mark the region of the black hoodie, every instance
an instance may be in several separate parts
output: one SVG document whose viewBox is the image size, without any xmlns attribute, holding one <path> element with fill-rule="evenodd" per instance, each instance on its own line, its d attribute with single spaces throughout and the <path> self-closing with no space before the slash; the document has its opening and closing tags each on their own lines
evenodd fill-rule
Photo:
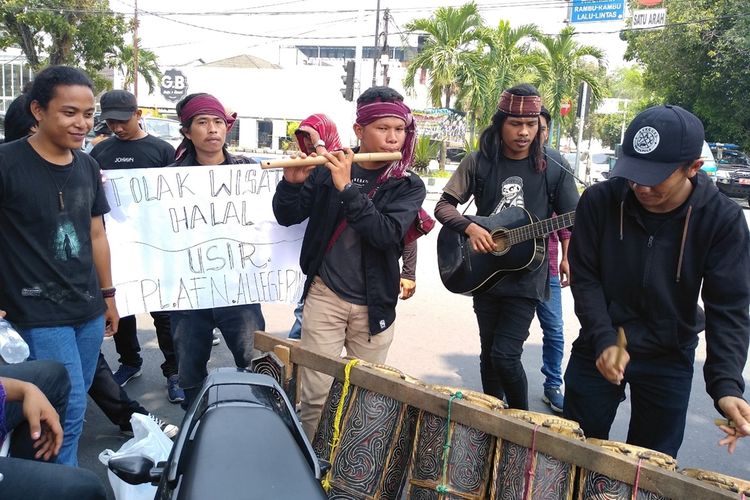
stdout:
<svg viewBox="0 0 750 500">
<path fill-rule="evenodd" d="M 643 223 L 638 202 L 625 179 L 615 179 L 592 186 L 583 193 L 577 208 L 575 226 L 569 252 L 575 310 L 582 327 L 573 349 L 573 353 L 595 359 L 607 348 L 616 344 L 616 326 L 623 326 L 628 340 L 628 352 L 634 359 L 659 358 L 676 358 L 692 362 L 699 332 L 706 330 L 707 357 L 704 369 L 707 391 L 716 403 L 723 396 L 742 397 L 744 389 L 742 373 L 747 357 L 750 332 L 749 308 L 750 288 L 750 233 L 741 208 L 720 193 L 702 171 L 694 179 L 694 188 L 688 200 L 651 235 Z M 701 293 L 706 313 L 697 305 Z"/>
<path fill-rule="evenodd" d="M 407 172 L 403 177 L 386 179 L 372 198 L 356 189 L 350 189 L 340 192 L 334 187 L 330 171 L 325 166 L 319 166 L 311 172 L 304 184 L 291 184 L 283 179 L 277 186 L 273 201 L 273 209 L 278 223 L 286 227 L 309 219 L 301 249 L 300 260 L 301 269 L 307 276 L 304 295 L 306 295 L 312 281 L 318 273 L 333 233 L 343 218 L 362 238 L 362 259 L 367 287 L 367 301 L 370 332 L 374 335 L 382 332 L 394 322 L 400 282 L 399 261 L 403 252 L 404 236 L 416 217 L 427 192 L 423 182 L 415 173 Z"/>
</svg>

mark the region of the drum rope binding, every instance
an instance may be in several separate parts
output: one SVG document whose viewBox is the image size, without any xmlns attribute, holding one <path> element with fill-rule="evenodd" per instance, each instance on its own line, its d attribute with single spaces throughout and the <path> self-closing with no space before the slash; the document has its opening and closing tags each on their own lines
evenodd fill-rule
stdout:
<svg viewBox="0 0 750 500">
<path fill-rule="evenodd" d="M 345 373 L 342 391 L 338 404 L 333 424 L 333 435 L 330 445 L 329 462 L 333 464 L 333 456 L 340 439 L 340 423 L 342 418 L 345 401 L 349 391 L 350 383 L 350 373 L 352 368 L 359 363 L 360 360 L 355 358 L 349 361 L 346 366 L 344 371 Z M 321 482 L 322 486 L 326 492 L 330 491 L 331 487 L 330 479 L 332 468 L 330 468 L 325 477 Z"/>
<path fill-rule="evenodd" d="M 436 490 L 439 493 L 448 493 L 447 478 L 447 473 L 449 457 L 449 453 L 451 445 L 452 436 L 450 432 L 452 405 L 454 399 L 463 399 L 463 394 L 459 390 L 454 393 L 452 393 L 448 401 L 447 418 L 443 452 L 443 456 L 442 479 L 441 484 L 437 485 Z"/>
<path fill-rule="evenodd" d="M 532 435 L 531 447 L 527 456 L 526 471 L 526 477 L 523 496 L 524 500 L 529 500 L 530 498 L 531 490 L 530 486 L 534 475 L 534 470 L 533 466 L 534 460 L 534 456 L 536 452 L 536 437 L 539 424 L 535 425 L 533 430 Z"/>
<path fill-rule="evenodd" d="M 640 476 L 643 458 L 639 457 L 636 470 L 636 474 L 631 497 L 632 500 L 636 500 L 637 499 Z"/>
</svg>

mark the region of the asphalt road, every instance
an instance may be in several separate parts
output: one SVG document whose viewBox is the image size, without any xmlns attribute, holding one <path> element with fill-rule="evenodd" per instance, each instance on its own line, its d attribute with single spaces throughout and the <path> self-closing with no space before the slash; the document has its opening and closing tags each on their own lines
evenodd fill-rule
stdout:
<svg viewBox="0 0 750 500">
<path fill-rule="evenodd" d="M 417 274 L 417 291 L 414 297 L 398 306 L 395 338 L 387 363 L 425 382 L 481 390 L 478 365 L 479 338 L 470 298 L 452 294 L 444 289 L 437 273 L 435 246 L 438 229 L 419 241 L 419 258 Z M 719 416 L 705 391 L 702 373 L 706 345 L 702 341 L 697 351 L 692 393 L 684 442 L 678 457 L 678 466 L 703 468 L 750 480 L 750 440 L 743 440 L 733 456 L 717 445 L 722 433 L 713 425 L 713 419 Z M 178 405 L 171 405 L 166 398 L 166 386 L 159 367 L 163 359 L 157 345 L 150 316 L 145 315 L 138 318 L 144 359 L 143 375 L 126 385 L 127 391 L 150 411 L 175 423 L 180 423 L 183 414 Z M 127 439 L 105 418 L 100 410 L 90 401 L 79 453 L 81 465 L 96 472 L 106 482 L 106 470 L 96 457 L 106 448 L 117 450 Z M 523 356 L 529 382 L 529 398 L 532 411 L 550 412 L 541 400 L 543 376 L 540 372 L 542 333 L 535 319 Z M 292 304 L 263 305 L 268 332 L 284 336 L 293 321 Z M 569 290 L 565 289 L 563 294 L 566 346 L 566 364 L 571 342 L 576 338 L 579 325 L 573 311 L 573 302 Z M 611 434 L 611 439 L 625 441 L 630 408 L 627 399 L 621 406 Z M 234 363 L 223 342 L 214 349 L 209 367 L 230 366 Z M 113 369 L 117 367 L 113 341 L 105 340 L 103 350 Z M 430 194 L 424 207 L 431 213 L 437 194 Z M 746 365 L 744 373 L 746 384 L 750 385 L 750 365 Z M 746 219 L 750 218 L 750 210 L 745 210 Z"/>
</svg>

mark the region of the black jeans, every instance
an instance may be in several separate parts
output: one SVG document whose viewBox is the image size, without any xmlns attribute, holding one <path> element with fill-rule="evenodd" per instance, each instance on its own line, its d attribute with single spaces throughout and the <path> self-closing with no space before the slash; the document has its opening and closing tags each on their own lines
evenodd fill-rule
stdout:
<svg viewBox="0 0 750 500">
<path fill-rule="evenodd" d="M 519 297 L 497 297 L 486 293 L 474 297 L 474 310 L 478 321 L 481 347 L 480 358 L 480 372 L 484 392 L 500 399 L 506 398 L 510 407 L 528 411 L 527 379 L 521 360 L 523 345 L 529 334 L 529 327 L 536 311 L 537 300 Z"/>
<path fill-rule="evenodd" d="M 0 498 L 8 500 L 50 499 L 61 500 L 103 500 L 107 498 L 104 486 L 97 476 L 92 472 L 85 469 L 51 463 L 14 458 L 0 457 L 0 473 L 3 477 L 0 481 Z M 14 442 L 17 437 L 14 432 Z"/>
<path fill-rule="evenodd" d="M 249 304 L 220 308 L 176 311 L 172 312 L 172 329 L 179 365 L 179 375 L 180 385 L 185 393 L 185 400 L 182 404 L 182 408 L 188 408 L 197 395 L 207 374 L 207 364 L 211 355 L 213 327 L 219 327 L 227 345 L 232 353 L 237 367 L 246 368 L 250 365 L 253 355 L 254 331 L 265 329 L 265 323 L 260 304 Z"/>
<path fill-rule="evenodd" d="M 41 360 L 37 361 L 30 361 L 9 365 L 0 365 L 0 377 L 12 378 L 31 383 L 38 387 L 47 398 L 60 416 L 61 425 L 63 425 L 71 386 L 69 377 L 64 365 L 55 361 Z M 10 455 L 17 458 L 33 460 L 35 451 L 33 445 L 28 424 L 23 414 L 22 402 L 6 402 L 5 407 L 6 429 L 14 431 L 11 442 Z M 0 498 L 6 498 L 5 496 L 0 494 Z"/>
<path fill-rule="evenodd" d="M 92 399 L 112 423 L 121 427 L 129 427 L 130 418 L 133 413 L 147 414 L 148 413 L 138 402 L 131 399 L 129 397 L 122 387 L 121 388 L 113 378 L 112 372 L 106 360 L 100 351 L 92 384 L 88 392 L 89 395 Z"/>
<path fill-rule="evenodd" d="M 136 316 L 132 315 L 120 319 L 118 330 L 114 337 L 116 350 L 120 357 L 118 361 L 122 364 L 135 367 L 141 367 L 143 361 L 140 355 L 140 346 L 137 336 Z M 156 333 L 158 344 L 165 360 L 161 367 L 164 377 L 168 377 L 178 373 L 177 364 L 171 332 L 170 312 L 151 312 Z"/>
<path fill-rule="evenodd" d="M 565 394 L 564 417 L 578 422 L 587 437 L 607 439 L 620 402 L 625 398 L 625 385 L 630 383 L 631 415 L 627 439 L 627 443 L 658 451 L 676 457 L 683 439 L 693 373 L 694 350 L 687 356 L 664 357 L 648 359 L 640 359 L 634 356 L 626 368 L 623 383 L 618 386 L 607 381 L 597 370 L 594 359 L 580 354 L 574 350 L 569 361 L 565 375 Z"/>
</svg>

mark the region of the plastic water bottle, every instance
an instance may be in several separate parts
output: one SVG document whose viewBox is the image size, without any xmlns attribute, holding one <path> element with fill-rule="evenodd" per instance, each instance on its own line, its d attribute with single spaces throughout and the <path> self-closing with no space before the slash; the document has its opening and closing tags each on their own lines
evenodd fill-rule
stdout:
<svg viewBox="0 0 750 500">
<path fill-rule="evenodd" d="M 30 353 L 29 348 L 27 344 L 13 326 L 5 318 L 0 318 L 0 355 L 6 363 L 11 364 L 20 363 L 27 359 Z"/>
</svg>

